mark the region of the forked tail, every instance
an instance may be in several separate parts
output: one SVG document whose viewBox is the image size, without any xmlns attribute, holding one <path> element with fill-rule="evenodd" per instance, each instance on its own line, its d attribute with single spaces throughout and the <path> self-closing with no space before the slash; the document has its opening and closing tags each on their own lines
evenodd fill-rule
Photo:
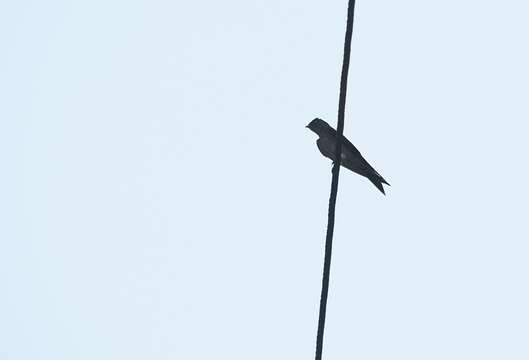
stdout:
<svg viewBox="0 0 529 360">
<path fill-rule="evenodd" d="M 385 191 L 383 185 L 381 184 L 387 184 L 389 187 L 390 185 L 390 184 L 386 182 L 384 178 L 383 178 L 378 174 L 376 173 L 369 176 L 368 177 L 369 180 L 385 195 Z"/>
</svg>

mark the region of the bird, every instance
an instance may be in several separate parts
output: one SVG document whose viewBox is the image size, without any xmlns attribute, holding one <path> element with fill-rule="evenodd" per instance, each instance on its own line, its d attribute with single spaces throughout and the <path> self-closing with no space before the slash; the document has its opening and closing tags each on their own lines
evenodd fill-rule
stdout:
<svg viewBox="0 0 529 360">
<path fill-rule="evenodd" d="M 342 134 L 342 147 L 340 164 L 346 168 L 368 179 L 385 195 L 385 191 L 382 184 L 390 185 L 363 157 L 356 147 Z M 306 127 L 318 135 L 319 137 L 316 143 L 321 154 L 335 162 L 335 151 L 337 139 L 337 134 L 336 130 L 323 120 L 319 118 L 314 118 Z"/>
</svg>

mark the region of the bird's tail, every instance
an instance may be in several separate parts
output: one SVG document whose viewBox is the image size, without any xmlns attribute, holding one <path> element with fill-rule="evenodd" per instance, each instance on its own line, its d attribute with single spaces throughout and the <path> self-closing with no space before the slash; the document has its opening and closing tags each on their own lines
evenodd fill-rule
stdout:
<svg viewBox="0 0 529 360">
<path fill-rule="evenodd" d="M 369 180 L 385 195 L 385 191 L 383 185 L 381 184 L 385 184 L 389 186 L 390 186 L 390 184 L 386 182 L 387 181 L 378 174 L 376 173 L 369 176 L 368 177 Z"/>
</svg>

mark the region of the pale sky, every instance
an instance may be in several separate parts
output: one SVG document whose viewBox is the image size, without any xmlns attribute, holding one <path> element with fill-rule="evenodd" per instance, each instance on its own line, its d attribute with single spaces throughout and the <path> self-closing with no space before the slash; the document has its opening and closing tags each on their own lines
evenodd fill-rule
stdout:
<svg viewBox="0 0 529 360">
<path fill-rule="evenodd" d="M 0 213 L 4 220 L 0 230 L 0 360 L 105 360 L 312 359 L 314 354 L 332 163 L 317 151 L 314 134 L 303 127 L 316 116 L 335 125 L 347 1 L 198 1 L 10 1 L 0 3 L 0 158 L 2 167 Z M 529 6 L 526 1 L 358 1 L 353 38 L 345 134 L 391 185 L 385 198 L 366 180 L 346 170 L 341 171 L 324 351 L 324 359 L 403 360 L 529 359 L 529 248 L 528 213 L 529 52 L 527 48 Z"/>
</svg>

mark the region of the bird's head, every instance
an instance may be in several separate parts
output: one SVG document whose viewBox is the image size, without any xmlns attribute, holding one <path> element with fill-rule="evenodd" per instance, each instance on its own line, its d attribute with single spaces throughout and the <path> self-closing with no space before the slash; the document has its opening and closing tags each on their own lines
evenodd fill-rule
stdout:
<svg viewBox="0 0 529 360">
<path fill-rule="evenodd" d="M 316 118 L 310 122 L 306 127 L 307 128 L 319 135 L 324 135 L 322 134 L 328 133 L 331 128 L 330 125 L 323 120 L 319 118 Z"/>
</svg>

